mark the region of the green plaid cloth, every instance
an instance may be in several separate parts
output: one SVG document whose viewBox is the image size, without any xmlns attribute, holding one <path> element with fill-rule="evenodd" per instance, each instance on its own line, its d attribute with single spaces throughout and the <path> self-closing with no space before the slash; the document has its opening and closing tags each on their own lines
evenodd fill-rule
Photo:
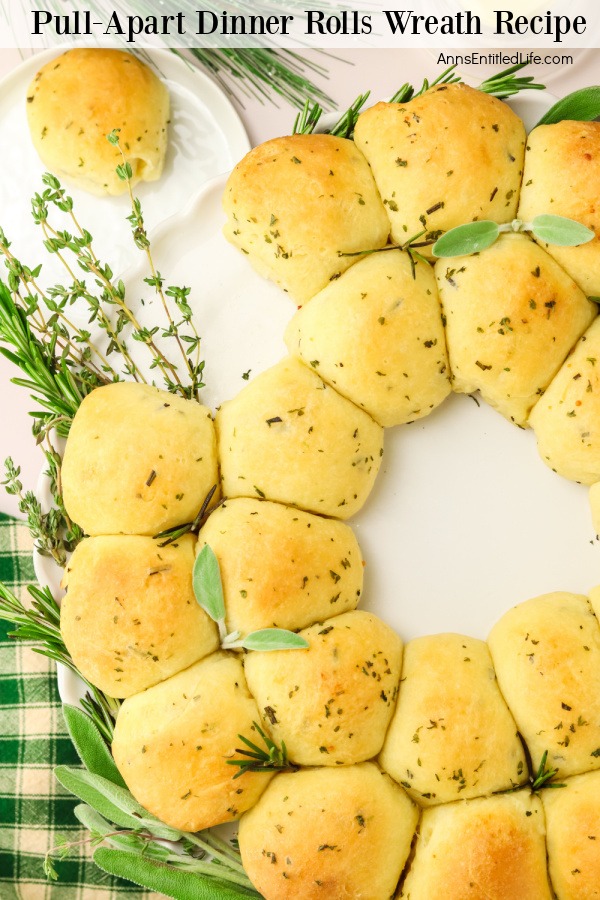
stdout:
<svg viewBox="0 0 600 900">
<path fill-rule="evenodd" d="M 60 764 L 77 765 L 78 758 L 66 732 L 57 689 L 54 663 L 33 651 L 30 643 L 8 639 L 9 623 L 0 621 L 0 900 L 143 900 L 160 897 L 101 872 L 92 861 L 89 845 L 83 842 L 67 859 L 55 863 L 60 879 L 57 883 L 47 883 L 42 868 L 44 856 L 62 837 L 75 842 L 87 838 L 73 814 L 75 800 L 53 778 L 53 767 Z M 0 513 L 0 580 L 24 599 L 26 585 L 34 579 L 31 538 L 24 524 Z"/>
</svg>

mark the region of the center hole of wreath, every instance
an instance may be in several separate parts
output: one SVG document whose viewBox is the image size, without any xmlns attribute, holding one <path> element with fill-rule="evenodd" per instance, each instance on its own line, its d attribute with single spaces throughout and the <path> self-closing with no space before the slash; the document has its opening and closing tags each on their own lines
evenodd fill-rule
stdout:
<svg viewBox="0 0 600 900">
<path fill-rule="evenodd" d="M 407 426 L 386 430 L 383 463 L 375 488 L 364 509 L 352 521 L 367 563 L 363 606 L 384 618 L 405 639 L 440 632 L 457 632 L 485 638 L 494 622 L 510 607 L 537 594 L 560 590 L 585 593 L 600 580 L 600 545 L 592 527 L 587 487 L 563 480 L 544 465 L 538 455 L 533 431 L 515 428 L 484 403 L 463 395 L 451 395 L 436 412 Z"/>
</svg>

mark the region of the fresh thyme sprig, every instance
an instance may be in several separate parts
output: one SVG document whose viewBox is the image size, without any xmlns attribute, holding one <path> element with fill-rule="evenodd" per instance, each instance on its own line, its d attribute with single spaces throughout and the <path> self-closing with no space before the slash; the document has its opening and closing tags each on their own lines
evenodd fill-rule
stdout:
<svg viewBox="0 0 600 900">
<path fill-rule="evenodd" d="M 236 752 L 245 758 L 227 760 L 227 764 L 238 767 L 238 771 L 233 777 L 238 778 L 247 772 L 266 772 L 286 770 L 291 771 L 297 771 L 299 767 L 289 761 L 285 743 L 282 739 L 281 747 L 277 746 L 265 733 L 257 723 L 253 721 L 253 726 L 264 743 L 266 750 L 260 747 L 242 735 L 238 735 L 239 739 L 250 749 L 236 748 Z"/>
</svg>

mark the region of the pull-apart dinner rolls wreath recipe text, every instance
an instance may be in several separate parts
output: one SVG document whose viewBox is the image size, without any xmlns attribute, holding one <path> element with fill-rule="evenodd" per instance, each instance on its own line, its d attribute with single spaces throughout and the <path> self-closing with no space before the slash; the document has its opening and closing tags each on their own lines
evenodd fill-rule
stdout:
<svg viewBox="0 0 600 900">
<path fill-rule="evenodd" d="M 462 84 L 442 83 L 410 100 L 378 104 L 357 117 L 354 138 L 309 133 L 277 138 L 253 150 L 234 168 L 225 190 L 226 236 L 301 305 L 284 334 L 289 356 L 253 379 L 213 417 L 196 402 L 135 382 L 110 383 L 87 394 L 74 418 L 61 469 L 65 511 L 87 533 L 66 564 L 60 628 L 66 647 L 83 678 L 122 701 L 112 739 L 113 806 L 127 785 L 147 829 L 188 835 L 238 818 L 240 859 L 253 887 L 267 900 L 351 897 L 356 900 L 593 897 L 600 880 L 600 594 L 549 593 L 521 604 L 499 619 L 487 642 L 455 634 L 436 634 L 406 643 L 375 615 L 358 609 L 364 560 L 347 520 L 366 503 L 380 467 L 386 428 L 425 416 L 451 393 L 477 391 L 508 420 L 535 429 L 543 461 L 564 476 L 590 485 L 600 481 L 600 341 L 594 300 L 600 291 L 600 122 L 541 124 L 528 138 L 521 120 L 500 100 Z M 457 226 L 485 221 L 501 236 L 484 247 L 461 244 L 451 259 L 437 256 L 435 242 Z M 540 227 L 546 216 L 563 217 L 591 228 L 586 244 L 563 246 Z M 152 886 L 176 897 L 193 896 L 167 879 L 157 855 Z M 111 870 L 111 851 L 99 850 L 97 862 Z M 600 522 L 600 499 L 594 487 L 591 501 Z M 235 896 L 222 885 L 208 896 Z M 222 841 L 211 848 L 228 856 Z"/>
</svg>

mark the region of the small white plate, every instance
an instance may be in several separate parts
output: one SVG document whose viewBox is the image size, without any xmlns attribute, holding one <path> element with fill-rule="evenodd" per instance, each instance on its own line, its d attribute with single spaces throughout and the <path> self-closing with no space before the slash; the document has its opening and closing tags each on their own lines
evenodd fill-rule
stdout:
<svg viewBox="0 0 600 900">
<path fill-rule="evenodd" d="M 208 76 L 169 50 L 146 51 L 144 56 L 167 85 L 172 100 L 168 152 L 161 180 L 136 186 L 136 195 L 141 199 L 147 230 L 155 228 L 161 221 L 182 209 L 205 182 L 216 175 L 228 171 L 251 146 L 244 127 L 228 98 Z M 0 82 L 0 146 L 2 150 L 2 167 L 0 173 L 0 222 L 16 256 L 33 268 L 41 260 L 45 260 L 42 276 L 64 278 L 64 270 L 51 265 L 42 246 L 42 235 L 33 222 L 30 212 L 30 198 L 37 192 L 43 192 L 41 177 L 45 169 L 32 144 L 26 116 L 26 91 L 37 71 L 61 51 L 54 49 L 29 58 Z M 134 246 L 126 217 L 130 211 L 130 202 L 127 196 L 99 198 L 65 185 L 73 199 L 78 220 L 93 233 L 97 256 L 118 272 L 131 265 L 139 252 Z"/>
</svg>

